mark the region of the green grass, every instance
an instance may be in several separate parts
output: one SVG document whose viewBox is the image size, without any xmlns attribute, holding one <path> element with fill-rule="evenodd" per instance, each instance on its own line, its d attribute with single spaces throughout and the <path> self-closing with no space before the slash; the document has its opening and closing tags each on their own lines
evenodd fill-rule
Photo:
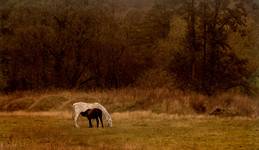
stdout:
<svg viewBox="0 0 259 150">
<path fill-rule="evenodd" d="M 20 115 L 2 115 L 0 122 L 0 149 L 50 149 L 80 149 L 84 148 L 93 149 L 178 149 L 191 149 L 208 149 L 213 150 L 222 149 L 235 150 L 239 149 L 250 150 L 259 150 L 259 120 L 244 118 L 225 118 L 190 116 L 181 116 L 159 115 L 151 113 L 113 113 L 114 127 L 110 128 L 87 128 L 86 120 L 80 119 L 81 129 L 73 128 L 72 121 L 69 116 L 63 117 L 54 116 Z"/>
</svg>

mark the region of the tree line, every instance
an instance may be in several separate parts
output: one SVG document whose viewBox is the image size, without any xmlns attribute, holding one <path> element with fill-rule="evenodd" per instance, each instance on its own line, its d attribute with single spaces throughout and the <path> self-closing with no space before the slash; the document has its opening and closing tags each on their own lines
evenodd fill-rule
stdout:
<svg viewBox="0 0 259 150">
<path fill-rule="evenodd" d="M 0 33 L 0 65 L 1 71 L 0 76 L 1 90 L 6 91 L 41 89 L 52 88 L 69 89 L 116 88 L 131 86 L 149 86 L 154 87 L 167 85 L 186 90 L 192 90 L 210 95 L 216 92 L 235 88 L 239 88 L 248 93 L 256 88 L 251 80 L 255 80 L 257 75 L 257 54 L 256 49 L 258 36 L 256 15 L 257 9 L 257 4 L 250 0 L 186 0 L 182 1 L 176 0 L 133 1 L 125 0 L 118 1 L 114 0 L 79 0 L 39 1 L 35 2 L 31 0 L 25 1 L 10 0 L 1 2 L 0 11 L 1 16 Z"/>
</svg>

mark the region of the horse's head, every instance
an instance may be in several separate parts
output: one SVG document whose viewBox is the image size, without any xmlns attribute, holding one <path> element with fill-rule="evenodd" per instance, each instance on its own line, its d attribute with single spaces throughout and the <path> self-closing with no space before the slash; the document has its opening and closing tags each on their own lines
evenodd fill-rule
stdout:
<svg viewBox="0 0 259 150">
<path fill-rule="evenodd" d="M 112 127 L 112 119 L 110 119 L 112 118 L 108 119 L 108 127 Z"/>
</svg>

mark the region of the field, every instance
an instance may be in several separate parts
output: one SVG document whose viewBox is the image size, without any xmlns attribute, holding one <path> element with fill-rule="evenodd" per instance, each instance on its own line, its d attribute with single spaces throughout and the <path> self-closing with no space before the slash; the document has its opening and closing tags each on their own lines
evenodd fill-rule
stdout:
<svg viewBox="0 0 259 150">
<path fill-rule="evenodd" d="M 212 97 L 207 97 L 202 95 L 191 93 L 183 93 L 175 90 L 163 89 L 144 90 L 136 89 L 123 89 L 119 90 L 97 91 L 43 91 L 37 92 L 33 91 L 19 92 L 15 92 L 10 94 L 0 95 L 0 150 L 17 149 L 30 149 L 34 150 L 43 149 L 51 150 L 62 149 L 68 150 L 73 149 L 77 150 L 82 149 L 155 149 L 198 150 L 208 149 L 213 150 L 228 149 L 259 150 L 259 104 L 257 98 L 252 98 L 235 94 L 228 93 Z M 113 128 L 97 128 L 89 129 L 85 118 L 80 119 L 81 128 L 77 129 L 73 127 L 73 123 L 71 117 L 71 105 L 77 101 L 92 102 L 98 102 L 105 106 L 112 116 L 113 120 Z M 210 114 L 217 108 L 225 110 L 215 116 Z"/>
<path fill-rule="evenodd" d="M 112 114 L 113 120 L 113 128 L 95 128 L 89 129 L 84 118 L 80 119 L 81 128 L 77 129 L 73 127 L 70 112 L 66 111 L 54 112 L 27 112 L 21 111 L 17 112 L 0 113 L 0 149 L 58 149 L 170 149 L 185 150 L 192 149 L 196 150 L 205 149 L 215 150 L 220 149 L 229 149 L 259 150 L 259 120 L 254 118 L 242 117 L 217 117 L 202 115 L 171 115 L 162 113 L 158 114 L 147 111 L 121 112 Z"/>
</svg>

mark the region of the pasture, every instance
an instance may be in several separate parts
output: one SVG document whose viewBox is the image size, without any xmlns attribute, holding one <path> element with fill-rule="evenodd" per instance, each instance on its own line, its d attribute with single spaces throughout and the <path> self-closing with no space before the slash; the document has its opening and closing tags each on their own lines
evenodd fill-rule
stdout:
<svg viewBox="0 0 259 150">
<path fill-rule="evenodd" d="M 0 113 L 0 149 L 42 149 L 46 150 L 51 149 L 73 149 L 77 150 L 84 149 L 166 149 L 201 150 L 205 149 L 216 150 L 221 149 L 236 150 L 240 149 L 247 150 L 259 150 L 259 120 L 254 118 L 240 117 L 220 117 L 193 115 L 183 115 L 183 116 L 164 114 L 158 114 L 147 111 L 141 111 L 112 113 L 114 127 L 110 128 L 87 128 L 87 119 L 80 117 L 80 129 L 74 128 L 70 112 L 64 111 L 58 112 L 24 112 Z"/>
</svg>

